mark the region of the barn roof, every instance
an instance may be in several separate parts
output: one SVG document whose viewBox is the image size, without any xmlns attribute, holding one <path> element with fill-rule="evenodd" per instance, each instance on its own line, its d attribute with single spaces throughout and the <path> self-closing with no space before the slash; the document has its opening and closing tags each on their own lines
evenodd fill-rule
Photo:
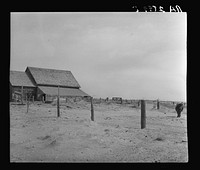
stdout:
<svg viewBox="0 0 200 170">
<path fill-rule="evenodd" d="M 72 88 L 61 88 L 60 86 L 59 91 L 59 95 L 63 97 L 71 96 L 75 96 L 79 97 L 78 96 L 80 97 L 89 96 L 89 95 L 82 91 L 83 90 Z M 38 86 L 39 89 L 45 94 L 52 96 L 57 96 L 58 94 L 58 88 L 56 87 L 42 86 Z"/>
<path fill-rule="evenodd" d="M 31 87 L 35 87 L 34 85 L 29 78 L 25 72 L 17 71 L 10 71 L 10 82 L 12 86 L 24 86 Z"/>
<path fill-rule="evenodd" d="M 35 81 L 37 85 L 49 85 L 56 86 L 73 87 L 80 88 L 80 86 L 71 72 L 72 71 L 60 70 L 51 69 L 41 68 L 31 67 L 27 67 L 26 72 L 29 71 Z"/>
</svg>

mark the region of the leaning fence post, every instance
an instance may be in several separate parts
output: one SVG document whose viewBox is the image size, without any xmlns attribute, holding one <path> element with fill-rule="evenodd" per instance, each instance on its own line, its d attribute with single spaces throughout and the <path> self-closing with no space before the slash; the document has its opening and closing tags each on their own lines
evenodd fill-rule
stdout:
<svg viewBox="0 0 200 170">
<path fill-rule="evenodd" d="M 58 90 L 57 103 L 57 117 L 60 117 L 60 112 L 59 99 L 59 87 L 58 85 Z"/>
<path fill-rule="evenodd" d="M 146 113 L 145 100 L 141 100 L 141 129 L 146 128 Z"/>
<path fill-rule="evenodd" d="M 94 121 L 94 114 L 93 101 L 93 97 L 91 97 L 91 120 Z"/>
</svg>

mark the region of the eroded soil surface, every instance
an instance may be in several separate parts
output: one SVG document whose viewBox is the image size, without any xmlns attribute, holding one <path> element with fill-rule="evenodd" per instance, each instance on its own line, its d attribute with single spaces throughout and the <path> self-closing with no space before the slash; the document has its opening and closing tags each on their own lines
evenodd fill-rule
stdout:
<svg viewBox="0 0 200 170">
<path fill-rule="evenodd" d="M 124 105 L 109 103 L 94 104 L 94 121 L 90 121 L 90 103 L 82 101 L 71 104 L 61 103 L 60 111 L 62 115 L 57 119 L 57 109 L 55 104 L 44 104 L 37 102 L 31 104 L 27 113 L 26 105 L 20 105 L 10 104 L 10 161 L 13 162 L 188 162 L 187 123 L 187 111 L 185 107 L 181 118 L 177 118 L 173 106 L 161 105 L 160 110 L 156 110 L 151 103 L 147 103 L 146 108 L 146 128 L 141 130 L 140 125 L 141 112 L 139 108 L 132 104 L 124 104 Z"/>
</svg>

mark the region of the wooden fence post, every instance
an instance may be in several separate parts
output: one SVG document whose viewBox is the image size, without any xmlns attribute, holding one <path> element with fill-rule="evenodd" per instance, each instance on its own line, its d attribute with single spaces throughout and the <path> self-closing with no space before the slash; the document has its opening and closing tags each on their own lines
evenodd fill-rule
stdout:
<svg viewBox="0 0 200 170">
<path fill-rule="evenodd" d="M 29 106 L 29 102 L 27 94 L 26 95 L 26 100 L 27 108 L 27 112 L 28 114 Z"/>
<path fill-rule="evenodd" d="M 21 104 L 23 104 L 23 85 L 21 88 Z"/>
<path fill-rule="evenodd" d="M 145 100 L 141 100 L 141 129 L 146 128 L 146 111 Z"/>
<path fill-rule="evenodd" d="M 91 97 L 91 120 L 94 121 L 94 114 L 93 101 L 93 97 Z"/>
<path fill-rule="evenodd" d="M 27 104 L 27 93 L 25 96 L 25 101 Z"/>
<path fill-rule="evenodd" d="M 160 107 L 160 103 L 158 99 L 157 101 L 157 109 L 161 108 Z"/>
<path fill-rule="evenodd" d="M 60 112 L 59 99 L 59 87 L 58 85 L 58 90 L 57 103 L 57 117 L 60 117 Z"/>
</svg>

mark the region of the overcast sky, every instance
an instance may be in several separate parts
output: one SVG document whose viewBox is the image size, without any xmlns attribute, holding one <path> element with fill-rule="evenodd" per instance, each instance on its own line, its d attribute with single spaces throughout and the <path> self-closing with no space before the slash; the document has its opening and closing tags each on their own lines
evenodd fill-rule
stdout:
<svg viewBox="0 0 200 170">
<path fill-rule="evenodd" d="M 71 71 L 81 86 L 81 89 L 94 97 L 106 97 L 121 96 L 128 99 L 150 99 L 171 100 L 186 101 L 186 53 L 187 19 L 186 13 L 137 13 L 131 12 L 125 13 L 121 12 L 117 13 L 110 12 L 92 13 L 76 13 L 11 13 L 11 57 L 10 70 L 25 71 L 27 66 L 58 69 Z"/>
</svg>

